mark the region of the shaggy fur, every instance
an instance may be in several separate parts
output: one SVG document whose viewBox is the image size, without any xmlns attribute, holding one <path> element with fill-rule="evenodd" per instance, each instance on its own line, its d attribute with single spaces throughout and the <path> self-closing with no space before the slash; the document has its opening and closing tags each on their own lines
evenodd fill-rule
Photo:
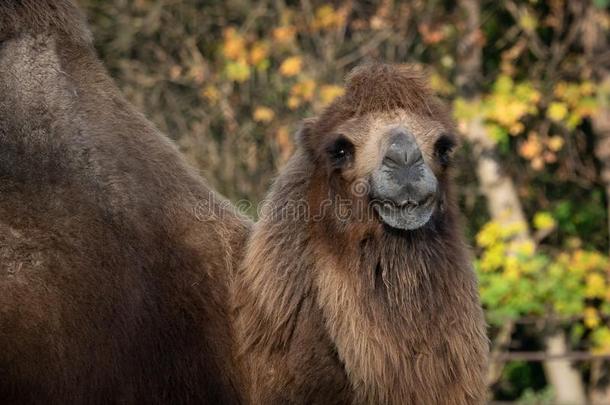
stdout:
<svg viewBox="0 0 610 405">
<path fill-rule="evenodd" d="M 433 161 L 431 132 L 422 130 L 415 136 L 439 181 L 442 193 L 435 213 L 428 225 L 414 231 L 400 231 L 383 226 L 375 216 L 362 217 L 361 208 L 342 218 L 337 216 L 337 195 L 350 200 L 355 207 L 367 207 L 367 197 L 354 192 L 356 183 L 366 178 L 366 169 L 358 169 L 360 159 L 379 160 L 380 149 L 366 149 L 378 131 L 358 132 L 358 126 L 383 120 L 390 123 L 403 118 L 407 124 L 441 128 L 434 133 L 446 133 L 453 128 L 443 104 L 431 96 L 421 73 L 409 66 L 369 65 L 358 69 L 348 77 L 346 94 L 325 110 L 319 119 L 307 120 L 299 136 L 300 146 L 277 180 L 268 198 L 268 205 L 250 237 L 244 262 L 234 289 L 237 335 L 252 403 L 335 404 L 475 404 L 483 402 L 488 345 L 476 284 L 467 249 L 462 241 L 448 171 Z M 335 171 L 323 152 L 340 131 L 356 145 L 355 161 L 349 170 Z M 322 209 L 325 200 L 331 199 L 333 210 Z M 291 209 L 305 201 L 309 209 Z M 382 138 L 373 145 L 384 144 Z"/>
<path fill-rule="evenodd" d="M 461 240 L 447 171 L 434 160 L 433 142 L 453 127 L 444 108 L 430 94 L 420 73 L 411 68 L 374 65 L 357 69 L 348 80 L 346 95 L 329 107 L 320 118 L 305 122 L 297 151 L 274 185 L 265 212 L 246 244 L 250 226 L 188 168 L 170 143 L 123 99 L 93 53 L 89 34 L 77 8 L 68 0 L 0 0 L 0 349 L 0 404 L 57 403 L 357 404 L 473 404 L 482 402 L 487 346 L 483 317 L 466 248 Z M 383 225 L 376 216 L 361 216 L 368 208 L 367 196 L 356 192 L 380 156 L 383 140 L 375 125 L 400 120 L 413 127 L 424 155 L 434 169 L 442 194 L 431 222 L 416 231 L 395 231 Z M 335 171 L 325 153 L 329 144 L 345 129 L 356 146 L 356 160 L 350 170 Z M 335 196 L 353 202 L 358 209 L 339 219 Z M 322 209 L 330 197 L 333 210 Z"/>
<path fill-rule="evenodd" d="M 106 404 L 110 403 L 173 404 L 240 404 L 242 391 L 233 361 L 232 334 L 227 306 L 230 276 L 240 257 L 250 225 L 200 180 L 181 158 L 174 146 L 124 100 L 95 56 L 86 27 L 77 8 L 68 0 L 1 0 L 0 13 L 0 404 Z"/>
</svg>

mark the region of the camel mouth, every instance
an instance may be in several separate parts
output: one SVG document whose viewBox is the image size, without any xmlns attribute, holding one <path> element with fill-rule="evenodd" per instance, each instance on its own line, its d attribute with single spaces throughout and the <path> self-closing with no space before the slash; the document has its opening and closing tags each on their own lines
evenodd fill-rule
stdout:
<svg viewBox="0 0 610 405">
<path fill-rule="evenodd" d="M 422 227 L 429 222 L 434 212 L 436 198 L 432 195 L 424 201 L 418 203 L 410 200 L 406 200 L 400 203 L 396 203 L 389 200 L 381 200 L 377 199 L 373 201 L 373 207 L 379 216 L 381 221 L 390 227 L 402 230 L 414 230 Z"/>
</svg>

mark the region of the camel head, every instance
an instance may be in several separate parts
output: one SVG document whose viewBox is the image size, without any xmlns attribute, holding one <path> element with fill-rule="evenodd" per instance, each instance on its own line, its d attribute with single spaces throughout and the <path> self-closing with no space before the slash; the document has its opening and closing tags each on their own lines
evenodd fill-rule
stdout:
<svg viewBox="0 0 610 405">
<path fill-rule="evenodd" d="M 452 153 L 457 141 L 451 120 L 446 109 L 439 100 L 432 95 L 425 82 L 425 78 L 421 71 L 411 66 L 375 64 L 357 68 L 347 77 L 346 92 L 326 109 L 319 118 L 305 120 L 300 137 L 301 142 L 318 167 L 323 167 L 330 192 L 339 194 L 351 200 L 365 201 L 366 210 L 356 210 L 359 222 L 378 223 L 397 230 L 413 230 L 426 226 L 434 216 L 442 216 L 444 203 L 448 197 L 447 171 L 451 163 Z"/>
</svg>

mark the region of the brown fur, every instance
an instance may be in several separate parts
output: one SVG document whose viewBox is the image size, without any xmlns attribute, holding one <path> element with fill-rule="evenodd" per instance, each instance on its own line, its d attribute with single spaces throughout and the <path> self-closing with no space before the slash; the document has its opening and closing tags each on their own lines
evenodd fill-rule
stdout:
<svg viewBox="0 0 610 405">
<path fill-rule="evenodd" d="M 270 192 L 270 203 L 246 246 L 247 254 L 240 271 L 235 273 L 250 226 L 186 166 L 173 146 L 122 98 L 93 53 L 88 31 L 76 7 L 68 0 L 3 0 L 0 4 L 0 328 L 0 403 L 296 403 L 470 404 L 482 402 L 487 345 L 474 277 L 459 232 L 448 173 L 433 161 L 433 145 L 440 133 L 452 128 L 443 106 L 431 96 L 420 73 L 408 67 L 368 66 L 355 71 L 348 81 L 348 91 L 319 118 L 304 125 L 298 150 Z M 443 197 L 429 225 L 412 232 L 391 231 L 374 216 L 357 217 L 368 209 L 365 203 L 341 221 L 321 206 L 329 197 L 367 203 L 367 197 L 354 191 L 378 161 L 383 142 L 382 126 L 399 121 L 411 128 L 442 187 Z M 356 161 L 344 171 L 333 170 L 323 152 L 341 131 L 356 144 Z M 293 203 L 307 202 L 310 211 L 303 210 Z M 235 309 L 228 311 L 229 294 Z"/>
<path fill-rule="evenodd" d="M 228 404 L 241 402 L 241 391 L 232 358 L 232 333 L 228 319 L 228 286 L 233 268 L 237 265 L 249 226 L 186 165 L 174 146 L 124 100 L 94 54 L 87 29 L 77 8 L 68 0 L 1 0 L 0 11 L 0 404 L 158 403 L 163 404 L 199 403 Z"/>
<path fill-rule="evenodd" d="M 338 404 L 356 403 L 395 404 L 475 404 L 484 402 L 484 380 L 488 347 L 483 316 L 468 252 L 462 241 L 448 171 L 433 161 L 433 143 L 442 134 L 450 133 L 453 126 L 443 105 L 431 95 L 420 72 L 409 66 L 370 65 L 358 69 L 348 77 L 346 94 L 326 109 L 320 118 L 306 121 L 300 135 L 300 146 L 276 182 L 268 198 L 268 207 L 250 237 L 244 262 L 234 290 L 240 353 L 249 380 L 249 392 L 253 403 Z M 356 204 L 369 198 L 356 192 L 380 157 L 384 128 L 399 122 L 414 133 L 427 162 L 435 171 L 442 193 L 436 212 L 427 226 L 414 231 L 397 231 L 384 226 L 374 215 L 361 216 L 367 205 Z M 333 170 L 324 152 L 340 133 L 349 138 L 356 147 L 354 162 L 344 170 Z M 343 219 L 337 218 L 337 197 L 347 198 L 357 209 Z M 310 211 L 287 212 L 296 202 L 307 202 Z M 323 201 L 331 199 L 333 209 L 322 210 Z M 311 216 L 312 212 L 321 215 L 316 220 Z"/>
</svg>

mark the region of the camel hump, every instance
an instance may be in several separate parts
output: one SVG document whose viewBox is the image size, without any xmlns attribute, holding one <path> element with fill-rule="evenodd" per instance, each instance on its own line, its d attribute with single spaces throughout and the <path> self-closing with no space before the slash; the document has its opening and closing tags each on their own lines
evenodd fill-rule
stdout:
<svg viewBox="0 0 610 405">
<path fill-rule="evenodd" d="M 81 11 L 72 0 L 2 0 L 0 4 L 0 41 L 19 35 L 28 34 L 33 35 L 51 32 L 56 32 L 73 41 L 84 44 L 91 44 L 92 36 L 86 24 L 86 19 Z"/>
</svg>

